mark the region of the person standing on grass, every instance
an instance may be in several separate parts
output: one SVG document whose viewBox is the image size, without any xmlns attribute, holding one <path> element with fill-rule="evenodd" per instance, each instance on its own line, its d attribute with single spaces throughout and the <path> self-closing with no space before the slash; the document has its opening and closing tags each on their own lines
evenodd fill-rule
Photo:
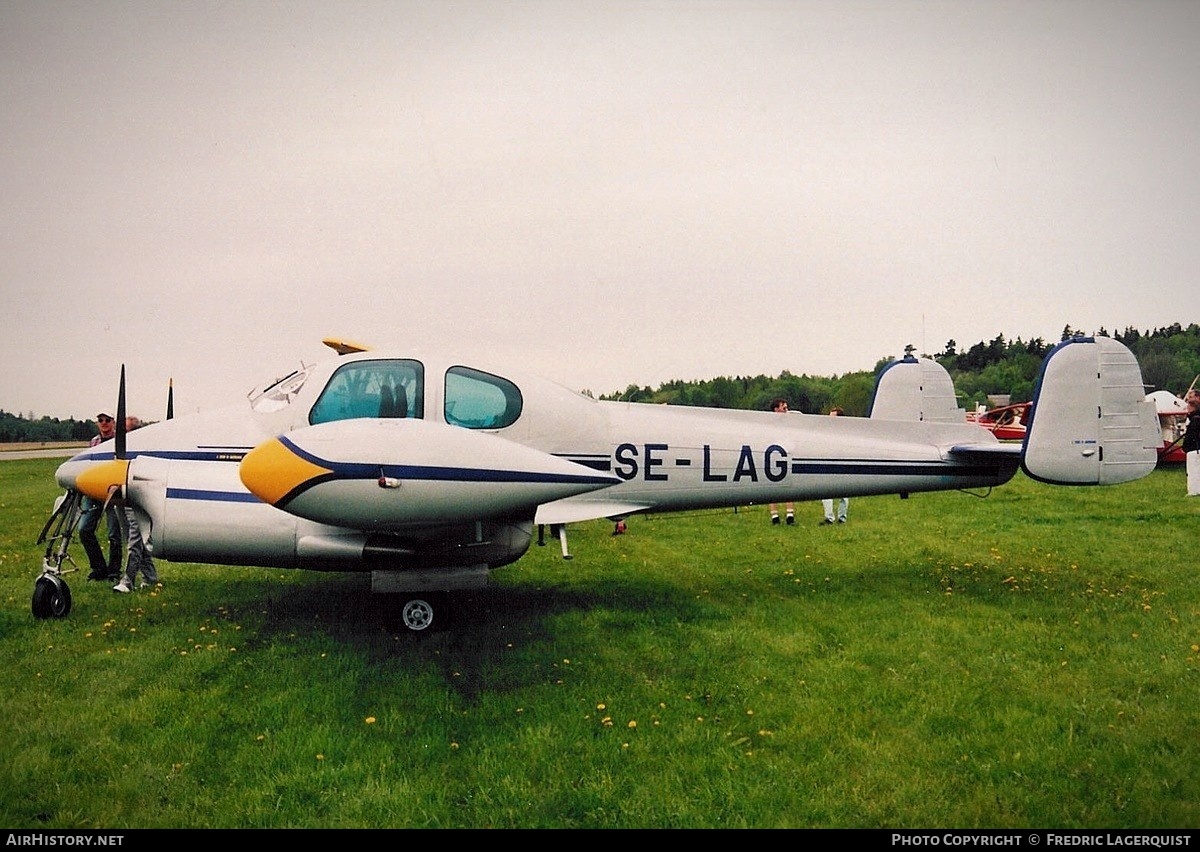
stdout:
<svg viewBox="0 0 1200 852">
<path fill-rule="evenodd" d="M 121 566 L 123 533 L 118 514 L 118 507 L 110 503 L 106 509 L 103 502 L 84 495 L 82 499 L 82 511 L 77 529 L 81 543 L 89 561 L 88 581 L 116 580 L 119 575 Z M 91 439 L 89 446 L 93 447 L 104 441 L 112 439 L 115 434 L 115 423 L 110 415 L 102 412 L 96 416 L 98 434 Z M 102 513 L 107 527 L 108 555 L 107 562 L 97 537 L 97 531 Z"/>
<path fill-rule="evenodd" d="M 833 498 L 822 500 L 824 516 L 821 525 L 830 525 L 834 523 L 847 523 L 847 518 L 849 501 L 847 497 L 837 498 L 837 512 L 835 517 Z M 829 411 L 830 416 L 841 416 L 844 411 L 840 407 L 834 407 Z"/>
<path fill-rule="evenodd" d="M 777 398 L 771 401 L 771 410 L 777 413 L 785 414 L 790 410 L 787 401 L 782 398 Z M 780 524 L 780 518 L 777 505 L 774 503 L 770 503 L 769 508 L 771 520 L 771 524 L 776 525 Z M 795 521 L 794 512 L 794 504 L 789 501 L 786 505 L 786 521 L 787 525 L 794 525 Z"/>
<path fill-rule="evenodd" d="M 1187 410 L 1187 424 L 1182 444 L 1186 460 L 1187 496 L 1200 496 L 1200 391 L 1193 387 L 1187 393 L 1185 399 Z"/>
<path fill-rule="evenodd" d="M 140 571 L 143 578 L 141 586 L 155 586 L 160 583 L 155 566 L 132 507 L 126 505 L 122 507 L 128 532 L 128 557 L 124 574 L 119 583 L 113 587 L 113 591 L 120 593 L 128 593 L 132 591 Z M 130 432 L 143 425 L 137 417 L 126 417 L 126 433 Z"/>
</svg>

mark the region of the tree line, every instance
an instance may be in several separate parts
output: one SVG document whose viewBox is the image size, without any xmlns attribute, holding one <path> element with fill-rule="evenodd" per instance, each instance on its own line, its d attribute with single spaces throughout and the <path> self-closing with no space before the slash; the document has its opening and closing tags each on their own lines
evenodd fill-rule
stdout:
<svg viewBox="0 0 1200 852">
<path fill-rule="evenodd" d="M 826 377 L 784 372 L 777 376 L 721 377 L 705 380 L 671 380 L 654 389 L 631 384 L 623 391 L 602 395 L 600 399 L 737 409 L 767 410 L 773 398 L 787 398 L 790 409 L 810 413 L 824 413 L 836 405 L 852 416 L 866 416 L 873 393 L 876 373 L 894 359 L 894 355 L 879 359 L 873 371 L 860 371 Z M 992 340 L 961 349 L 955 340 L 949 340 L 941 352 L 923 356 L 935 359 L 950 372 L 962 407 L 970 411 L 993 395 L 1009 395 L 1014 402 L 1030 400 L 1042 361 L 1054 345 L 1040 338 L 1009 340 L 1002 334 Z M 1138 359 L 1147 391 L 1165 389 L 1181 396 L 1200 373 L 1200 324 L 1177 324 L 1144 332 L 1133 328 L 1110 334 L 1104 327 L 1090 334 L 1067 325 L 1063 330 L 1059 342 L 1078 337 L 1111 336 L 1129 348 Z M 0 410 L 0 442 L 88 441 L 96 432 L 95 424 L 88 420 L 25 416 Z M 915 347 L 908 346 L 905 354 L 915 353 Z"/>
<path fill-rule="evenodd" d="M 98 432 L 94 422 L 71 419 L 61 420 L 57 418 L 44 417 L 37 418 L 31 413 L 27 416 L 11 413 L 0 409 L 0 443 L 26 443 L 87 441 Z"/>
<path fill-rule="evenodd" d="M 1102 328 L 1091 333 L 1065 326 L 1058 342 L 1049 343 L 1041 338 L 1008 340 L 1004 335 L 961 349 L 955 340 L 948 341 L 941 352 L 921 355 L 937 361 L 951 374 L 962 408 L 972 410 L 979 404 L 987 405 L 989 396 L 1008 395 L 1014 403 L 1031 399 L 1041 364 L 1055 344 L 1074 338 L 1093 336 L 1112 337 L 1129 348 L 1138 359 L 1147 392 L 1164 389 L 1181 396 L 1200 373 L 1200 324 L 1176 324 L 1143 332 L 1131 327 L 1113 334 Z M 785 371 L 778 376 L 722 377 L 706 380 L 666 382 L 655 389 L 630 384 L 625 390 L 605 395 L 600 399 L 725 408 L 767 410 L 773 398 L 787 398 L 790 409 L 810 413 L 824 413 L 837 406 L 853 417 L 867 415 L 877 373 L 896 357 L 888 356 L 878 360 L 873 371 L 859 371 L 829 377 L 798 375 Z M 916 354 L 916 347 L 907 346 L 905 354 Z"/>
</svg>

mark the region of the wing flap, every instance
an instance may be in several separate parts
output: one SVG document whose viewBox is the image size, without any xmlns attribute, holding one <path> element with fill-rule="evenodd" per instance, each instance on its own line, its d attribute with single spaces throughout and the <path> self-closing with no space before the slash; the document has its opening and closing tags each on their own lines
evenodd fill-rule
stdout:
<svg viewBox="0 0 1200 852">
<path fill-rule="evenodd" d="M 606 500 L 587 500 L 567 498 L 540 505 L 535 515 L 535 523 L 541 525 L 560 525 L 604 518 L 611 519 L 622 518 L 635 513 L 647 510 L 650 506 L 646 504 Z"/>
</svg>

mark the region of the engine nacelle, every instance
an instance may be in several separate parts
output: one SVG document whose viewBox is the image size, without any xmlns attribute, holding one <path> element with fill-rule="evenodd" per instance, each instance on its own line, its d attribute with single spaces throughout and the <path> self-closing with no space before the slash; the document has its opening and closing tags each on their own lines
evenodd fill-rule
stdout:
<svg viewBox="0 0 1200 852">
<path fill-rule="evenodd" d="M 538 505 L 621 483 L 618 478 L 490 434 L 413 419 L 382 420 L 358 419 L 326 423 L 303 428 L 260 445 L 246 455 L 240 466 L 240 478 L 247 489 L 262 500 L 288 513 L 320 523 L 379 533 L 403 532 L 421 526 L 488 519 L 531 520 Z"/>
</svg>

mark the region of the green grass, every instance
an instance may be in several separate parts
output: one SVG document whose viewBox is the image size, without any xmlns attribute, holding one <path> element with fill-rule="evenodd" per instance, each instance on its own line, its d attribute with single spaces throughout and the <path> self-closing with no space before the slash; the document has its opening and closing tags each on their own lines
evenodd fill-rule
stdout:
<svg viewBox="0 0 1200 852">
<path fill-rule="evenodd" d="M 160 562 L 163 590 L 122 597 L 72 574 L 75 608 L 67 619 L 36 621 L 28 606 L 42 556 L 34 541 L 54 498 L 53 459 L 0 462 L 0 665 L 6 676 L 0 707 L 0 826 L 23 827 L 1200 827 L 1200 595 L 1194 545 L 1200 502 L 1186 500 L 1181 470 L 1157 471 L 1142 481 L 1114 488 L 1060 489 L 1018 478 L 984 499 L 957 493 L 852 500 L 849 525 L 819 528 L 820 504 L 799 504 L 797 527 L 771 527 L 764 508 L 630 520 L 628 535 L 614 537 L 605 521 L 571 528 L 572 561 L 561 560 L 556 541 L 495 574 L 489 589 L 460 597 L 451 629 L 416 637 L 401 629 L 386 597 L 370 595 L 365 577 Z"/>
</svg>

